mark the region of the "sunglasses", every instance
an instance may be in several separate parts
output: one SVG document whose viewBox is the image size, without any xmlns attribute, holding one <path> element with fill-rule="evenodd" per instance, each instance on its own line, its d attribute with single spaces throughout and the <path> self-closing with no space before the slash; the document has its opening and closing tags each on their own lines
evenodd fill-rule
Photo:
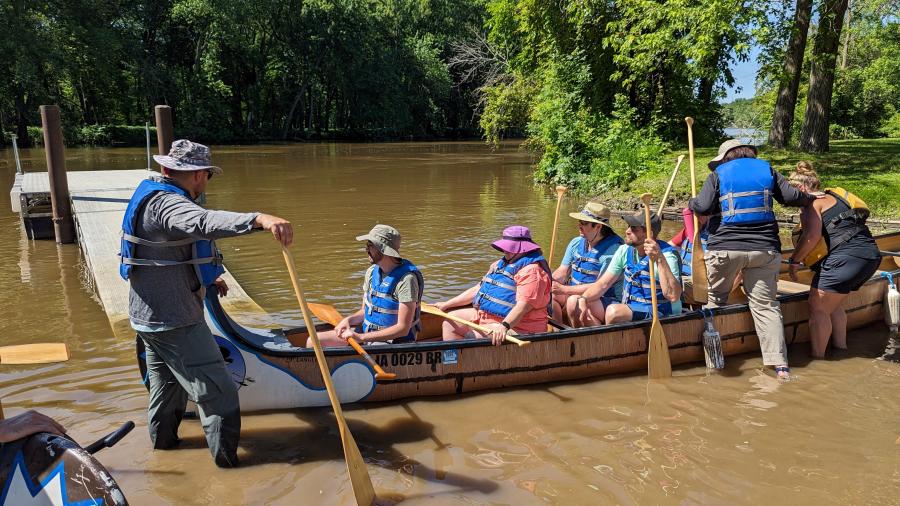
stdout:
<svg viewBox="0 0 900 506">
<path fill-rule="evenodd" d="M 214 174 L 213 170 L 211 169 L 207 169 L 206 172 L 208 176 L 207 180 L 211 180 L 213 178 Z"/>
</svg>

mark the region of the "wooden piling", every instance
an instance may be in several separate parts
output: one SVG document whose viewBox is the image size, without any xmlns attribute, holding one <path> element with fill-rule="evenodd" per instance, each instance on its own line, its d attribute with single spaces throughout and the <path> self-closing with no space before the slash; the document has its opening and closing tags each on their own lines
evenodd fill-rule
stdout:
<svg viewBox="0 0 900 506">
<path fill-rule="evenodd" d="M 160 155 L 167 155 L 171 149 L 171 145 L 174 139 L 173 129 L 172 112 L 171 107 L 164 105 L 157 105 L 155 108 L 155 118 L 157 134 L 158 150 Z"/>
<path fill-rule="evenodd" d="M 52 212 L 52 221 L 57 243 L 62 244 L 74 243 L 75 239 L 75 230 L 72 216 L 66 169 L 59 107 L 54 105 L 41 105 L 40 110 L 42 122 L 44 144 L 48 171 Z"/>
</svg>

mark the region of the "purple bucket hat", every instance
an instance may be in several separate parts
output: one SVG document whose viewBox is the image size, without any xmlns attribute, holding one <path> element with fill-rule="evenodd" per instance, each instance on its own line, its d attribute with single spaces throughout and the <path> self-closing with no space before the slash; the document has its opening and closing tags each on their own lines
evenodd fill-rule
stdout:
<svg viewBox="0 0 900 506">
<path fill-rule="evenodd" d="M 492 243 L 492 247 L 500 251 L 515 254 L 519 254 L 528 253 L 540 249 L 540 246 L 533 242 L 530 230 L 524 226 L 511 226 L 504 229 L 501 239 Z"/>
</svg>

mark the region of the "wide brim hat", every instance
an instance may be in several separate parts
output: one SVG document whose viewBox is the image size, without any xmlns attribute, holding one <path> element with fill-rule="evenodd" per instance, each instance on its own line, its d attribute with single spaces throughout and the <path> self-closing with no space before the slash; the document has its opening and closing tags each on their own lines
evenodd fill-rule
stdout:
<svg viewBox="0 0 900 506">
<path fill-rule="evenodd" d="M 709 170 L 713 170 L 724 162 L 721 162 L 730 150 L 740 147 L 747 147 L 752 149 L 757 154 L 757 148 L 753 145 L 745 142 L 739 139 L 729 139 L 720 145 L 717 156 L 708 163 Z"/>
<path fill-rule="evenodd" d="M 190 171 L 211 170 L 213 174 L 222 174 L 223 170 L 219 166 L 212 165 L 210 151 L 207 146 L 184 139 L 180 139 L 173 142 L 168 155 L 153 155 L 153 159 L 159 164 L 171 170 L 182 171 Z"/>
<path fill-rule="evenodd" d="M 377 224 L 371 230 L 368 234 L 355 237 L 357 241 L 368 241 L 377 247 L 382 254 L 393 257 L 401 258 L 400 252 L 401 236 L 398 230 L 393 227 L 387 225 Z"/>
<path fill-rule="evenodd" d="M 502 238 L 492 243 L 492 247 L 499 251 L 514 254 L 522 254 L 531 252 L 540 249 L 540 246 L 532 241 L 531 232 L 526 226 L 510 226 L 503 230 Z"/>
<path fill-rule="evenodd" d="M 590 222 L 600 224 L 612 230 L 612 228 L 609 223 L 611 212 L 608 207 L 600 203 L 592 202 L 588 202 L 581 211 L 577 212 L 569 213 L 569 216 L 577 220 Z"/>
<path fill-rule="evenodd" d="M 634 214 L 623 215 L 622 218 L 630 227 L 640 226 L 638 227 L 646 227 L 646 220 L 644 211 L 640 211 Z M 657 214 L 651 212 L 651 224 L 653 237 L 657 237 L 661 230 L 662 225 L 661 220 Z"/>
</svg>

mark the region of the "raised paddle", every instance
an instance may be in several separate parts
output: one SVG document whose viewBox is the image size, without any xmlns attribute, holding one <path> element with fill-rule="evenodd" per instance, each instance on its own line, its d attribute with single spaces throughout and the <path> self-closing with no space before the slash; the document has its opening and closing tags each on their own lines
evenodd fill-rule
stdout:
<svg viewBox="0 0 900 506">
<path fill-rule="evenodd" d="M 671 176 L 664 194 L 657 211 L 657 216 L 662 220 L 663 210 L 669 196 L 675 179 L 684 158 L 684 155 L 679 155 L 677 159 L 676 165 Z"/>
<path fill-rule="evenodd" d="M 568 189 L 564 186 L 560 185 L 555 188 L 557 195 L 557 201 L 551 239 L 550 251 L 547 261 L 552 270 L 552 264 L 556 239 L 561 203 L 562 198 Z"/>
<path fill-rule="evenodd" d="M 693 299 L 699 303 L 706 303 L 708 300 L 708 281 L 706 265 L 704 259 L 704 254 L 700 237 L 700 229 L 698 219 L 698 215 L 694 212 L 693 217 L 692 251 L 691 268 L 691 276 L 693 291 Z M 694 121 L 690 116 L 685 118 L 687 126 L 690 167 L 691 171 L 691 194 L 694 199 L 697 195 L 697 191 L 694 150 L 692 128 Z"/>
<path fill-rule="evenodd" d="M 309 302 L 308 305 L 312 313 L 321 320 L 335 326 L 343 319 L 342 315 L 331 305 L 314 303 Z M 351 337 L 347 341 L 357 352 L 361 356 L 371 365 L 376 372 L 375 376 L 376 380 L 391 380 L 396 378 L 396 373 L 386 373 L 357 341 Z"/>
<path fill-rule="evenodd" d="M 33 343 L 31 344 L 0 346 L 0 364 L 8 365 L 17 364 L 34 364 L 58 362 L 65 361 L 69 359 L 67 347 L 65 343 Z"/>
<path fill-rule="evenodd" d="M 655 274 L 655 261 L 648 259 L 652 308 L 652 323 L 648 348 L 648 375 L 653 379 L 671 377 L 671 365 L 667 341 L 662 327 L 659 321 Z M 653 240 L 650 206 L 652 194 L 646 193 L 641 196 L 645 212 L 645 220 L 647 237 Z"/>
<path fill-rule="evenodd" d="M 492 330 L 486 327 L 456 316 L 449 314 L 430 304 L 422 303 L 421 308 L 422 312 L 432 314 L 453 321 L 460 323 L 485 334 L 491 334 Z M 521 340 L 511 335 L 507 334 L 505 340 L 521 346 L 525 346 L 531 343 L 530 342 Z"/>
<path fill-rule="evenodd" d="M 306 325 L 311 339 L 317 360 L 338 425 L 351 484 L 357 505 L 372 505 L 375 499 L 375 492 L 363 458 L 343 416 L 341 406 L 336 394 L 321 345 L 318 339 L 313 321 L 313 317 L 305 300 L 303 294 L 295 268 L 295 263 L 292 255 L 288 249 L 283 246 L 282 251 L 291 279 L 292 284 Z"/>
</svg>

